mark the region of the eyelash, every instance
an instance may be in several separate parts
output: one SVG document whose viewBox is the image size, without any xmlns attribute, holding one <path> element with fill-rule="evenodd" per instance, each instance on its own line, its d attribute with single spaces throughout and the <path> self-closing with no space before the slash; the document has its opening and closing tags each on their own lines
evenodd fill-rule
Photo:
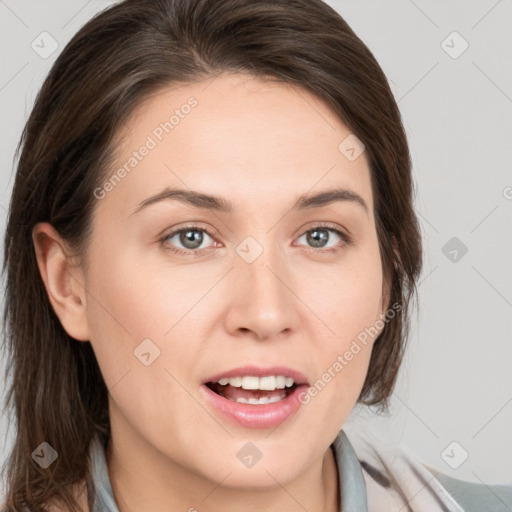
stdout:
<svg viewBox="0 0 512 512">
<path fill-rule="evenodd" d="M 333 247 L 325 249 L 319 249 L 311 248 L 314 252 L 327 253 L 336 253 L 343 247 L 352 244 L 352 237 L 338 229 L 334 225 L 326 223 L 320 223 L 303 232 L 302 236 L 317 229 L 322 229 L 334 232 L 337 235 L 344 241 L 336 247 Z M 191 230 L 201 231 L 205 232 L 213 239 L 215 235 L 208 230 L 197 225 L 191 224 L 163 236 L 159 241 L 163 244 L 170 238 L 171 238 L 177 234 Z M 196 250 L 186 250 L 175 248 L 163 247 L 167 250 L 178 255 L 189 256 L 199 256 L 211 248 Z"/>
</svg>

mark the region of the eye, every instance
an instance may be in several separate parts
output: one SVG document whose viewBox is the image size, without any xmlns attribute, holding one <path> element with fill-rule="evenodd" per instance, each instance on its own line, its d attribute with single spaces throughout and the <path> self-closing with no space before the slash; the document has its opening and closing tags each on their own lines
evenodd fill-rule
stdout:
<svg viewBox="0 0 512 512">
<path fill-rule="evenodd" d="M 314 226 L 314 227 L 305 232 L 298 240 L 305 237 L 307 244 L 314 248 L 321 249 L 319 252 L 335 252 L 342 246 L 350 244 L 352 240 L 350 236 L 331 225 L 325 224 Z M 334 241 L 334 245 L 328 246 L 325 244 L 333 238 L 328 233 L 335 233 Z M 336 238 L 339 239 L 336 244 Z M 342 240 L 341 245 L 339 240 Z"/>
<path fill-rule="evenodd" d="M 191 225 L 192 226 L 187 226 L 164 236 L 161 240 L 163 242 L 170 242 L 174 246 L 181 243 L 185 250 L 179 248 L 170 248 L 169 250 L 178 254 L 189 255 L 193 252 L 199 253 L 203 251 L 201 246 L 205 240 L 205 236 L 212 238 L 212 236 L 206 229 Z M 171 240 L 176 239 L 175 242 Z"/>
<path fill-rule="evenodd" d="M 201 227 L 193 225 L 189 225 L 164 236 L 160 240 L 164 245 L 165 243 L 173 247 L 166 246 L 167 250 L 180 255 L 190 256 L 199 255 L 211 247 L 201 247 L 207 240 L 207 238 L 213 238 L 213 234 Z M 335 252 L 345 245 L 349 245 L 352 241 L 351 237 L 334 226 L 329 224 L 319 224 L 305 232 L 298 240 L 305 237 L 308 245 L 319 252 Z M 328 233 L 334 233 L 334 240 L 335 244 L 332 247 L 325 244 L 333 238 Z M 342 240 L 341 244 L 339 240 Z"/>
</svg>

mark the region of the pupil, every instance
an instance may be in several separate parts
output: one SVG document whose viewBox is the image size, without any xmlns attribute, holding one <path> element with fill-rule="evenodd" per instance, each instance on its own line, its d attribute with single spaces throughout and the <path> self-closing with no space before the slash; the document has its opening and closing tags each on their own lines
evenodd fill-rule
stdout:
<svg viewBox="0 0 512 512">
<path fill-rule="evenodd" d="M 195 229 L 191 229 L 181 233 L 180 240 L 181 243 L 188 248 L 192 249 L 196 248 L 200 246 L 203 240 L 203 236 L 200 231 Z M 191 245 L 188 244 L 191 243 Z"/>
<path fill-rule="evenodd" d="M 327 232 L 326 230 L 314 230 L 310 232 L 308 243 L 310 243 L 315 247 L 319 247 L 323 246 L 322 241 L 326 242 L 328 237 Z"/>
</svg>

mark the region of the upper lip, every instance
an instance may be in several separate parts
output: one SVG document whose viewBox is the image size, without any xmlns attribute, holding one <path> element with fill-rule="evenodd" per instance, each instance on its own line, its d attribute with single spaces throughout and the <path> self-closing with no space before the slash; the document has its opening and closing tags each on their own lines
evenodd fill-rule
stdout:
<svg viewBox="0 0 512 512">
<path fill-rule="evenodd" d="M 295 384 L 300 385 L 308 383 L 307 379 L 300 371 L 284 366 L 258 367 L 253 365 L 241 366 L 243 367 L 234 368 L 212 376 L 201 382 L 205 384 L 209 382 L 217 382 L 222 378 L 230 378 L 248 376 L 254 376 L 258 377 L 269 376 L 279 376 L 279 375 L 293 378 Z"/>
</svg>

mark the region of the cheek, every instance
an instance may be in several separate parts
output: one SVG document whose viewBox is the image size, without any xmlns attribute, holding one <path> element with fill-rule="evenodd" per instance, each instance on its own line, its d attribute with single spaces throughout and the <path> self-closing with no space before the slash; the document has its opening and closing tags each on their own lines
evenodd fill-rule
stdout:
<svg viewBox="0 0 512 512">
<path fill-rule="evenodd" d="M 132 367 L 140 369 L 141 365 L 134 353 L 143 341 L 149 339 L 164 353 L 158 364 L 164 364 L 168 357 L 163 348 L 179 345 L 181 368 L 193 367 L 195 358 L 201 348 L 201 332 L 214 327 L 215 320 L 223 316 L 222 305 L 230 302 L 224 294 L 244 293 L 217 281 L 226 271 L 222 266 L 201 264 L 184 267 L 173 265 L 156 250 L 143 254 L 136 244 L 116 239 L 115 229 L 109 236 L 104 236 L 104 243 L 96 245 L 90 273 L 86 285 L 90 295 L 88 310 L 91 340 L 108 384 L 114 384 Z M 295 328 L 306 333 L 305 338 L 311 340 L 310 353 L 313 368 L 328 371 L 338 360 L 338 356 L 358 349 L 350 344 L 374 325 L 381 312 L 382 273 L 376 238 L 364 247 L 352 249 L 336 264 L 302 258 L 291 263 L 285 276 L 297 298 L 289 298 L 301 314 L 302 321 Z M 361 350 L 343 370 L 352 389 L 362 384 L 371 352 L 371 337 L 367 336 L 368 345 L 361 344 Z M 175 367 L 168 359 L 166 366 Z"/>
<path fill-rule="evenodd" d="M 369 249 L 352 253 L 339 266 L 323 267 L 317 266 L 314 273 L 315 279 L 311 280 L 297 279 L 298 294 L 311 311 L 315 313 L 320 323 L 314 337 L 318 340 L 324 340 L 327 352 L 331 357 L 334 351 L 342 351 L 362 332 L 374 325 L 382 312 L 382 275 L 380 258 L 378 254 L 378 248 L 374 246 L 375 250 Z"/>
<path fill-rule="evenodd" d="M 157 250 L 144 248 L 141 243 L 135 243 L 128 234 L 116 238 L 115 230 L 111 227 L 109 231 L 99 235 L 98 240 L 104 240 L 103 244 L 97 243 L 94 253 L 95 258 L 89 275 L 88 285 L 94 298 L 91 307 L 107 325 L 122 332 L 124 337 L 129 336 L 134 341 L 153 337 L 162 338 L 184 313 L 194 297 L 193 291 L 197 284 L 183 278 L 179 268 L 162 265 L 162 258 L 155 262 Z"/>
<path fill-rule="evenodd" d="M 374 251 L 363 252 L 340 267 L 338 274 L 333 273 L 332 268 L 328 273 L 316 275 L 314 292 L 302 289 L 304 300 L 312 311 L 318 312 L 319 321 L 314 334 L 310 339 L 315 340 L 310 352 L 317 372 L 312 388 L 304 398 L 315 411 L 314 415 L 334 427 L 334 431 L 345 421 L 356 402 L 366 378 L 373 345 L 384 325 L 381 319 L 382 309 L 382 270 L 377 247 Z"/>
<path fill-rule="evenodd" d="M 116 422 L 122 416 L 156 442 L 168 438 L 169 429 L 176 433 L 176 437 L 186 437 L 186 426 L 174 411 L 187 409 L 190 421 L 204 421 L 204 412 L 199 408 L 190 407 L 190 397 L 182 387 L 197 360 L 199 344 L 194 342 L 190 326 L 190 317 L 187 313 L 198 299 L 191 291 L 191 285 L 178 280 L 176 284 L 162 280 L 161 274 L 150 272 L 130 258 L 125 259 L 118 257 L 115 265 L 106 264 L 90 276 L 89 286 L 95 298 L 88 303 L 88 314 L 91 331 L 91 342 L 111 399 L 111 421 Z"/>
<path fill-rule="evenodd" d="M 159 272 L 155 272 L 151 264 L 127 250 L 113 251 L 116 244 L 105 245 L 95 252 L 86 286 L 89 292 L 87 307 L 88 321 L 91 333 L 91 341 L 108 387 L 115 384 L 129 371 L 137 373 L 148 367 L 142 363 L 152 361 L 150 367 L 165 366 L 162 362 L 171 338 L 193 301 L 190 284 L 179 279 L 173 280 Z M 193 349 L 193 344 L 183 344 L 181 351 L 182 361 L 188 358 L 187 349 Z M 149 352 L 149 356 L 141 356 Z"/>
</svg>

